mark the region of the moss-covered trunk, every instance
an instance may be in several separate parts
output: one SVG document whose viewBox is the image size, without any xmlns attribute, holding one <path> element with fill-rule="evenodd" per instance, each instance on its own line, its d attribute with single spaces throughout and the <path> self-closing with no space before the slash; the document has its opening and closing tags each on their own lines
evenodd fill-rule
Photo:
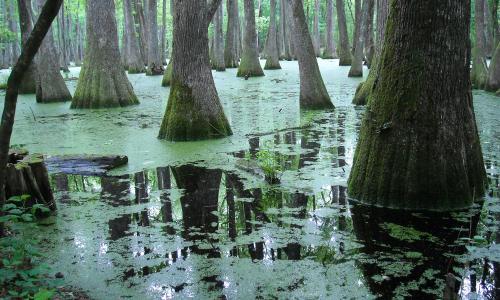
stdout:
<svg viewBox="0 0 500 300">
<path fill-rule="evenodd" d="M 244 0 L 245 24 L 244 28 L 245 32 L 243 42 L 243 50 L 240 64 L 238 69 L 237 76 L 240 77 L 245 77 L 264 76 L 264 73 L 260 64 L 259 58 L 259 54 L 257 42 L 257 37 L 255 15 L 255 11 L 254 0 Z"/>
<path fill-rule="evenodd" d="M 266 63 L 264 69 L 268 70 L 271 69 L 281 69 L 279 61 L 279 54 L 277 42 L 276 19 L 276 0 L 270 0 L 270 19 L 268 35 L 266 45 L 267 43 L 267 58 Z"/>
<path fill-rule="evenodd" d="M 173 51 L 172 54 L 165 71 L 162 80 L 162 85 L 163 87 L 167 87 L 171 85 L 172 76 L 173 70 Z"/>
<path fill-rule="evenodd" d="M 144 73 L 146 71 L 141 57 L 134 20 L 133 15 L 133 9 L 131 0 L 123 0 L 124 12 L 124 30 L 125 28 L 124 36 L 126 37 L 127 41 L 123 48 L 123 55 L 125 60 L 124 62 L 127 69 L 130 74 Z"/>
<path fill-rule="evenodd" d="M 223 8 L 223 3 L 222 0 L 217 10 L 213 19 L 214 27 L 214 37 L 213 52 L 213 56 L 211 60 L 211 65 L 213 70 L 220 71 L 225 71 L 224 46 L 223 21 L 223 15 L 224 17 Z"/>
<path fill-rule="evenodd" d="M 239 64 L 238 50 L 239 36 L 240 27 L 239 24 L 239 19 L 238 0 L 227 0 L 227 12 L 228 18 L 224 54 L 224 59 L 226 68 L 237 68 Z"/>
<path fill-rule="evenodd" d="M 339 65 L 342 66 L 347 66 L 351 65 L 351 55 L 347 27 L 345 11 L 344 4 L 344 0 L 336 0 L 337 16 L 339 31 L 339 49 L 338 47 Z"/>
<path fill-rule="evenodd" d="M 469 36 L 470 2 L 466 0 L 441 1 L 427 0 L 393 0 L 391 5 L 385 42 L 380 60 L 379 78 L 374 86 L 372 97 L 377 100 L 370 103 L 363 121 L 353 166 L 348 183 L 350 196 L 361 201 L 382 206 L 412 209 L 454 209 L 467 207 L 477 198 L 484 194 L 486 180 L 481 149 L 474 116 L 469 73 Z M 424 27 L 422 20 L 427 20 Z"/>
<path fill-rule="evenodd" d="M 299 65 L 300 79 L 300 107 L 306 109 L 321 109 L 334 108 L 323 81 L 314 51 L 313 44 L 309 32 L 306 19 L 304 12 L 302 0 L 293 0 L 291 4 L 291 9 L 293 16 L 293 42 Z"/>
<path fill-rule="evenodd" d="M 322 57 L 322 58 L 326 59 L 330 59 L 337 58 L 337 52 L 334 39 L 333 28 L 334 28 L 333 23 L 333 0 L 327 0 L 326 10 L 327 8 L 326 17 L 326 46 L 323 52 Z"/>
<path fill-rule="evenodd" d="M 366 22 L 364 28 L 364 54 L 368 68 L 370 68 L 375 54 L 375 44 L 374 39 L 373 24 L 375 9 L 375 0 L 367 0 L 368 9 L 366 18 Z"/>
<path fill-rule="evenodd" d="M 121 64 L 120 55 L 118 48 L 118 38 L 115 14 L 115 6 L 113 0 L 88 0 L 86 6 L 87 42 L 85 53 L 85 58 L 71 106 L 71 108 L 100 108 L 121 107 L 140 103 L 139 102 Z"/>
<path fill-rule="evenodd" d="M 475 45 L 473 48 L 472 55 L 473 62 L 472 63 L 472 69 L 470 74 L 473 88 L 481 89 L 485 88 L 488 78 L 488 70 L 486 60 L 486 40 L 485 31 L 484 8 L 484 0 L 475 0 L 475 34 L 476 38 Z"/>
<path fill-rule="evenodd" d="M 209 63 L 208 42 L 208 9 L 205 1 L 191 0 L 174 0 L 174 13 L 173 62 L 173 69 L 170 94 L 166 111 L 159 134 L 159 138 L 176 141 L 196 140 L 223 137 L 232 134 L 230 127 L 225 115 L 216 90 Z"/>
</svg>

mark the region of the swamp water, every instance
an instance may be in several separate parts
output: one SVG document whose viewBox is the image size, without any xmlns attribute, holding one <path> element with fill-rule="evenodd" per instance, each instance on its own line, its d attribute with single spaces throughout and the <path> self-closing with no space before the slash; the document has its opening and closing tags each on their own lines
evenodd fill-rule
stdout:
<svg viewBox="0 0 500 300">
<path fill-rule="evenodd" d="M 169 88 L 160 88 L 161 77 L 129 76 L 141 103 L 137 106 L 110 110 L 69 110 L 69 104 L 36 104 L 33 96 L 20 96 L 13 141 L 34 152 L 50 155 L 71 154 L 116 154 L 129 156 L 129 164 L 103 177 L 50 174 L 58 205 L 58 212 L 54 224 L 42 227 L 35 233 L 44 256 L 41 261 L 48 264 L 52 273 L 63 272 L 66 284 L 84 289 L 94 299 L 168 299 L 172 298 L 231 299 L 354 299 L 415 297 L 422 299 L 442 297 L 447 273 L 453 273 L 461 296 L 470 299 L 496 299 L 500 288 L 500 219 L 499 180 L 500 102 L 495 96 L 479 91 L 474 92 L 475 109 L 490 186 L 487 197 L 468 211 L 445 214 L 424 212 L 403 212 L 364 207 L 346 196 L 346 183 L 352 162 L 357 135 L 364 109 L 349 104 L 360 80 L 347 78 L 348 68 L 338 67 L 337 60 L 320 60 L 320 67 L 329 92 L 336 107 L 334 111 L 300 112 L 298 103 L 299 87 L 297 62 L 282 62 L 283 70 L 266 72 L 266 78 L 237 79 L 233 70 L 214 74 L 217 88 L 234 133 L 233 137 L 212 141 L 177 143 L 161 141 L 156 138 L 166 105 Z M 69 81 L 70 88 L 73 92 L 77 81 Z M 79 70 L 75 68 L 70 76 L 76 76 Z"/>
</svg>

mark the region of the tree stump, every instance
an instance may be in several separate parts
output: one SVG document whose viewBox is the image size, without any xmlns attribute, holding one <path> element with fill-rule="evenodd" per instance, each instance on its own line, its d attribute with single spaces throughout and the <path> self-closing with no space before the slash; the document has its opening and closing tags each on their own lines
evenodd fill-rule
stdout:
<svg viewBox="0 0 500 300">
<path fill-rule="evenodd" d="M 48 172 L 42 155 L 38 154 L 30 154 L 24 150 L 11 150 L 9 153 L 9 159 L 6 170 L 6 187 L 5 185 L 6 198 L 8 199 L 14 196 L 30 195 L 30 199 L 25 203 L 26 207 L 30 207 L 36 204 L 43 204 L 53 211 L 57 208 L 54 199 L 52 190 L 50 186 Z"/>
</svg>

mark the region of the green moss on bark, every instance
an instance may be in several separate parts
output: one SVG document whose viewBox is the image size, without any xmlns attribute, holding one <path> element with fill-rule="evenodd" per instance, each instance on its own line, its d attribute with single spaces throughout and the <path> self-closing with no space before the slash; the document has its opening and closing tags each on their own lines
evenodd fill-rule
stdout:
<svg viewBox="0 0 500 300">
<path fill-rule="evenodd" d="M 210 113 L 212 109 L 205 109 L 198 104 L 192 93 L 192 89 L 177 82 L 173 82 L 165 115 L 160 129 L 159 138 L 174 141 L 187 141 L 220 138 L 232 135 L 232 131 L 228 122 L 222 110 L 218 113 Z"/>
<path fill-rule="evenodd" d="M 265 75 L 259 63 L 258 67 L 252 63 L 251 64 L 249 60 L 242 59 L 238 68 L 237 77 L 246 77 L 244 76 L 252 77 L 256 77 L 265 76 Z"/>
</svg>

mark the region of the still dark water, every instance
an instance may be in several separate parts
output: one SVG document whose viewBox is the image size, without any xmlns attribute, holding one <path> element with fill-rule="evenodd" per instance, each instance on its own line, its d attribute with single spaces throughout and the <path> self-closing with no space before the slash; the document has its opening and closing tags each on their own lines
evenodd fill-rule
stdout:
<svg viewBox="0 0 500 300">
<path fill-rule="evenodd" d="M 71 111 L 62 105 L 33 107 L 38 123 L 20 113 L 16 140 L 31 150 L 51 154 L 84 153 L 127 154 L 131 161 L 128 167 L 102 177 L 61 174 L 50 175 L 58 203 L 58 213 L 54 224 L 40 228 L 35 234 L 41 240 L 42 260 L 50 266 L 52 272 L 64 272 L 66 283 L 83 289 L 96 299 L 255 299 L 331 299 L 410 298 L 425 299 L 442 298 L 447 274 L 452 274 L 457 292 L 464 299 L 498 299 L 500 292 L 500 218 L 499 179 L 500 104 L 494 96 L 481 92 L 475 93 L 475 107 L 490 185 L 487 197 L 469 210 L 451 213 L 407 212 L 367 207 L 348 198 L 346 184 L 350 170 L 359 127 L 364 109 L 352 107 L 349 103 L 358 82 L 345 78 L 346 69 L 339 68 L 331 61 L 322 61 L 320 65 L 336 107 L 336 111 L 301 113 L 298 109 L 298 74 L 295 63 L 285 64 L 284 69 L 259 81 L 237 81 L 230 72 L 215 74 L 216 82 L 235 133 L 234 137 L 217 141 L 189 143 L 167 143 L 153 139 L 164 108 L 167 90 L 162 90 L 159 97 L 152 89 L 157 83 L 130 76 L 141 101 L 141 106 L 124 110 L 91 112 Z"/>
</svg>

